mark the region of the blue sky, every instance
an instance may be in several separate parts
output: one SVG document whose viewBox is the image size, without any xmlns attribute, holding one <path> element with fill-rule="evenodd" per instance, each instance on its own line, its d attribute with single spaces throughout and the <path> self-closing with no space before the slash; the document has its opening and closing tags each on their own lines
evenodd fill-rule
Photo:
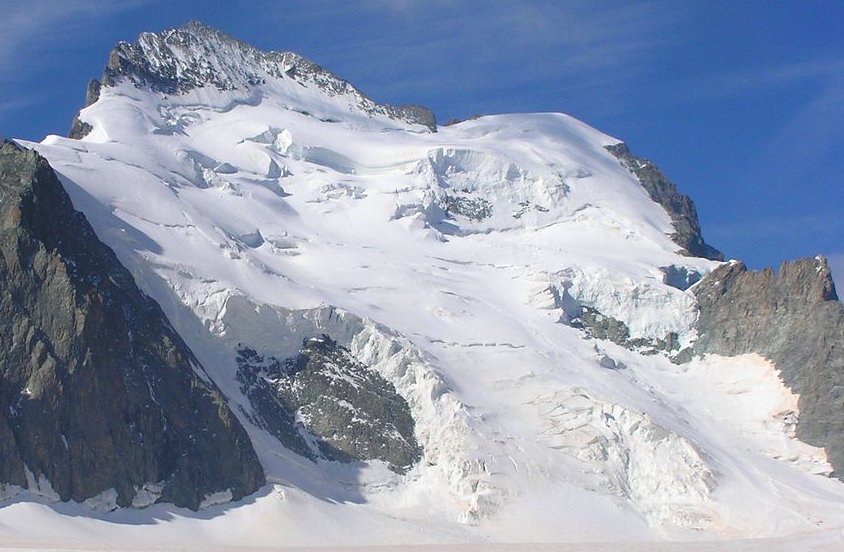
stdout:
<svg viewBox="0 0 844 552">
<path fill-rule="evenodd" d="M 82 101 L 88 78 L 99 76 L 114 42 L 197 19 L 264 49 L 294 50 L 333 70 L 381 102 L 425 104 L 433 109 L 441 121 L 475 114 L 532 111 L 564 111 L 628 143 L 635 153 L 653 159 L 697 204 L 706 241 L 754 267 L 778 265 L 782 260 L 823 253 L 829 257 L 841 289 L 844 285 L 844 1 L 655 1 L 651 2 L 448 0 L 247 1 L 77 0 L 2 0 L 4 18 L 0 22 L 0 135 L 38 140 L 51 133 L 64 134 Z"/>
</svg>

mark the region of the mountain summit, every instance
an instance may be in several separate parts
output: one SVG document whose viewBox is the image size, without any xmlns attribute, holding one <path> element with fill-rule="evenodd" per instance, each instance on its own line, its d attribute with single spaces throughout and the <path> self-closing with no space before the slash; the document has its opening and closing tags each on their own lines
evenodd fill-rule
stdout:
<svg viewBox="0 0 844 552">
<path fill-rule="evenodd" d="M 247 459 L 253 449 L 268 482 L 263 492 L 202 514 L 178 512 L 164 493 L 142 511 L 106 513 L 106 520 L 151 520 L 131 535 L 179 534 L 189 544 L 253 546 L 452 542 L 557 542 L 779 536 L 844 527 L 844 487 L 839 480 L 844 412 L 839 395 L 844 320 L 823 258 L 785 265 L 779 274 L 750 272 L 704 242 L 693 204 L 652 163 L 633 155 L 624 143 L 562 113 L 490 115 L 437 128 L 426 112 L 378 105 L 346 82 L 292 53 L 265 53 L 196 22 L 116 46 L 101 84 L 92 84 L 73 139 L 51 135 L 41 143 L 19 143 L 47 159 L 73 202 L 122 264 L 143 296 L 156 302 L 178 336 L 202 376 L 189 387 L 221 404 L 212 420 L 230 420 L 197 445 L 236 440 L 242 426 L 253 448 L 239 448 L 247 482 L 210 484 L 179 503 L 193 507 L 206 490 L 235 489 L 209 498 L 239 498 L 260 473 Z M 194 378 L 185 364 L 149 359 L 172 377 Z M 0 508 L 0 531 L 21 529 L 13 510 Z M 58 467 L 40 471 L 55 489 L 68 487 Z M 40 434 L 20 434 L 21 450 L 39 450 Z M 85 529 L 112 537 L 125 529 L 91 523 Z M 13 403 L 20 389 L 4 381 L 0 388 Z M 231 454 L 222 454 L 210 468 L 231 468 Z M 89 517 L 85 504 L 65 506 L 78 516 Z M 16 500 L 35 500 L 32 483 Z M 194 446 L 174 437 L 177 453 Z M 132 484 L 111 478 L 118 492 Z M 140 385 L 139 402 L 151 395 Z"/>
<path fill-rule="evenodd" d="M 384 117 L 412 125 L 420 125 L 436 132 L 436 121 L 433 113 L 424 107 L 407 105 L 395 106 L 377 103 L 346 81 L 294 52 L 265 52 L 196 21 L 192 21 L 179 28 L 166 30 L 159 33 L 142 33 L 135 43 L 121 42 L 112 50 L 100 81 L 92 81 L 85 104 L 90 105 L 98 96 L 100 86 L 113 87 L 125 82 L 166 95 L 183 95 L 199 89 L 210 88 L 222 93 L 227 101 L 258 102 L 265 90 L 299 88 L 318 90 L 324 102 L 331 103 L 372 116 Z M 71 134 L 83 134 L 78 129 Z"/>
</svg>

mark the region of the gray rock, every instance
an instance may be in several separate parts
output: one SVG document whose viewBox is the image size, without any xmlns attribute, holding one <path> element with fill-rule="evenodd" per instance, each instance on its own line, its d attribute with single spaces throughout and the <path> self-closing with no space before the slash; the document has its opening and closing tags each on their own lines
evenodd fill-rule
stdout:
<svg viewBox="0 0 844 552">
<path fill-rule="evenodd" d="M 285 363 L 273 357 L 266 358 L 253 349 L 239 345 L 237 351 L 237 362 L 238 368 L 236 376 L 242 392 L 248 398 L 252 411 L 243 411 L 255 425 L 268 431 L 287 448 L 302 456 L 314 461 L 320 457 L 318 450 L 313 450 L 309 444 L 305 427 L 295 419 L 296 405 L 285 401 L 285 395 L 278 393 L 277 379 L 287 375 Z"/>
<path fill-rule="evenodd" d="M 83 122 L 79 119 L 79 114 L 77 114 L 72 123 L 68 137 L 74 139 L 81 139 L 88 135 L 92 129 L 90 124 Z M 85 102 L 83 109 L 93 104 L 98 101 L 100 94 L 101 84 L 97 79 L 93 79 L 88 82 L 86 93 Z"/>
<path fill-rule="evenodd" d="M 527 213 L 531 211 L 544 212 L 549 212 L 548 208 L 541 205 L 535 204 L 530 200 L 519 201 L 516 208 L 512 214 L 514 219 L 519 219 Z M 567 184 L 563 183 L 563 188 L 566 194 L 569 192 L 569 188 Z"/>
<path fill-rule="evenodd" d="M 723 260 L 723 255 L 720 251 L 705 243 L 703 239 L 695 207 L 691 199 L 686 195 L 678 193 L 675 185 L 651 162 L 632 154 L 626 144 L 620 143 L 614 145 L 606 146 L 607 150 L 619 160 L 621 164 L 635 175 L 652 200 L 661 205 L 670 216 L 675 232 L 671 237 L 673 241 L 681 247 L 684 254 L 715 260 Z"/>
<path fill-rule="evenodd" d="M 594 308 L 581 305 L 579 313 L 575 313 L 569 320 L 570 325 L 585 331 L 590 338 L 608 340 L 623 346 L 627 343 L 630 337 L 629 329 L 625 323 L 614 318 L 603 314 Z"/>
<path fill-rule="evenodd" d="M 445 196 L 443 208 L 447 217 L 454 215 L 464 216 L 470 220 L 479 222 L 492 216 L 493 211 L 493 207 L 491 203 L 485 199 L 469 197 L 465 195 L 459 195 L 453 194 Z"/>
<path fill-rule="evenodd" d="M 622 370 L 626 369 L 626 365 L 622 362 L 615 359 L 603 353 L 599 354 L 598 361 L 600 367 L 610 370 Z"/>
<path fill-rule="evenodd" d="M 696 354 L 713 353 L 730 356 L 748 353 L 757 353 L 771 360 L 780 371 L 784 383 L 794 392 L 799 394 L 797 436 L 806 443 L 825 448 L 838 478 L 844 476 L 844 306 L 838 299 L 830 271 L 823 256 L 783 263 L 778 274 L 771 270 L 748 271 L 742 263 L 725 264 L 708 275 L 693 289 L 699 305 L 698 339 L 694 347 Z"/>
<path fill-rule="evenodd" d="M 584 330 L 588 337 L 596 339 L 608 340 L 628 349 L 647 355 L 653 355 L 658 353 L 676 351 L 679 347 L 679 336 L 675 333 L 671 332 L 663 338 L 631 338 L 628 326 L 624 322 L 602 313 L 594 308 L 586 306 L 573 307 L 572 312 L 565 313 L 568 318 L 567 323 L 573 327 Z"/>
<path fill-rule="evenodd" d="M 394 471 L 403 473 L 421 458 L 421 450 L 414 436 L 414 422 L 408 405 L 388 381 L 356 360 L 347 349 L 340 346 L 327 335 L 305 339 L 302 350 L 296 357 L 282 361 L 273 357 L 265 358 L 253 350 L 242 346 L 238 350 L 238 378 L 243 392 L 250 400 L 253 420 L 274 435 L 288 448 L 312 460 L 319 458 L 344 462 L 355 460 L 382 460 Z"/>
<path fill-rule="evenodd" d="M 46 477 L 61 500 L 83 501 L 112 488 L 117 491 L 117 505 L 129 507 L 138 490 L 148 483 L 160 488 L 160 501 L 196 509 L 207 494 L 230 490 L 235 500 L 251 493 L 264 483 L 263 471 L 247 436 L 215 386 L 195 371 L 203 369 L 154 301 L 144 295 L 110 249 L 99 241 L 84 216 L 76 210 L 46 160 L 7 141 L 0 146 L 0 482 L 28 488 L 27 469 L 36 480 Z"/>
<path fill-rule="evenodd" d="M 400 121 L 423 125 L 436 132 L 436 121 L 433 112 L 422 106 L 411 105 L 395 106 L 377 103 L 349 83 L 313 62 L 293 52 L 265 52 L 198 22 L 190 22 L 179 28 L 166 30 L 159 33 L 143 33 L 136 43 L 119 42 L 112 51 L 102 78 L 103 86 L 113 86 L 127 79 L 136 86 L 171 95 L 180 94 L 199 87 L 213 86 L 220 90 L 248 90 L 264 83 L 264 74 L 278 79 L 289 78 L 301 84 L 314 84 L 329 95 L 351 95 L 358 107 L 368 114 L 381 114 Z"/>
</svg>

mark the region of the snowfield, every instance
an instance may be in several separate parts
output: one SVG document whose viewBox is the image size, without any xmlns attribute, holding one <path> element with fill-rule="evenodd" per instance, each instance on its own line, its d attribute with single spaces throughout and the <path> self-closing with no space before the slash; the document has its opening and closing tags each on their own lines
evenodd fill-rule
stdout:
<svg viewBox="0 0 844 552">
<path fill-rule="evenodd" d="M 339 547 L 384 545 L 383 550 L 503 550 L 844 550 L 844 485 L 832 478 L 823 452 L 793 439 L 796 403 L 769 363 L 757 356 L 700 359 L 678 367 L 661 354 L 645 355 L 596 339 L 566 323 L 573 309 L 586 305 L 627 324 L 632 338 L 662 338 L 674 331 L 682 346 L 694 341 L 695 302 L 691 292 L 670 286 L 666 266 L 706 274 L 719 263 L 678 255 L 669 217 L 604 147 L 619 141 L 563 114 L 497 115 L 429 130 L 362 110 L 347 96 L 326 94 L 315 85 L 270 78 L 247 91 L 203 88 L 167 97 L 126 84 L 104 88 L 98 101 L 80 114 L 94 130 L 81 141 L 52 136 L 30 144 L 51 162 L 75 203 L 148 294 L 158 301 L 249 432 L 270 481 L 261 492 L 238 503 L 216 504 L 196 513 L 161 504 L 109 512 L 108 496 L 86 505 L 54 503 L 27 490 L 10 497 L 0 511 L 0 550 L 254 549 L 293 546 Z M 248 421 L 251 407 L 235 379 L 237 344 L 280 358 L 294 356 L 304 338 L 326 333 L 391 382 L 410 406 L 423 459 L 405 475 L 391 472 L 381 463 L 312 462 L 283 447 L 271 434 Z"/>
</svg>

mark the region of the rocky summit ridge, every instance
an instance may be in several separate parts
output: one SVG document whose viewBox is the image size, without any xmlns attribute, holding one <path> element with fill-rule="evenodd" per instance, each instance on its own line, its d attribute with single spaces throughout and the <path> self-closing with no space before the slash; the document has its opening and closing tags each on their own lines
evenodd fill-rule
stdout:
<svg viewBox="0 0 844 552">
<path fill-rule="evenodd" d="M 265 52 L 194 20 L 182 26 L 157 33 L 142 33 L 135 43 L 119 42 L 112 50 L 100 81 L 93 81 L 89 84 L 85 105 L 90 105 L 98 98 L 100 86 L 112 87 L 126 80 L 137 87 L 168 95 L 176 95 L 209 86 L 221 92 L 253 90 L 271 80 L 289 80 L 304 86 L 314 86 L 330 97 L 348 97 L 364 114 L 383 116 L 412 125 L 422 125 L 435 133 L 436 121 L 433 112 L 423 106 L 409 105 L 395 106 L 376 102 L 347 81 L 300 55 L 293 52 Z M 89 130 L 76 119 L 69 136 L 79 138 Z"/>
</svg>

